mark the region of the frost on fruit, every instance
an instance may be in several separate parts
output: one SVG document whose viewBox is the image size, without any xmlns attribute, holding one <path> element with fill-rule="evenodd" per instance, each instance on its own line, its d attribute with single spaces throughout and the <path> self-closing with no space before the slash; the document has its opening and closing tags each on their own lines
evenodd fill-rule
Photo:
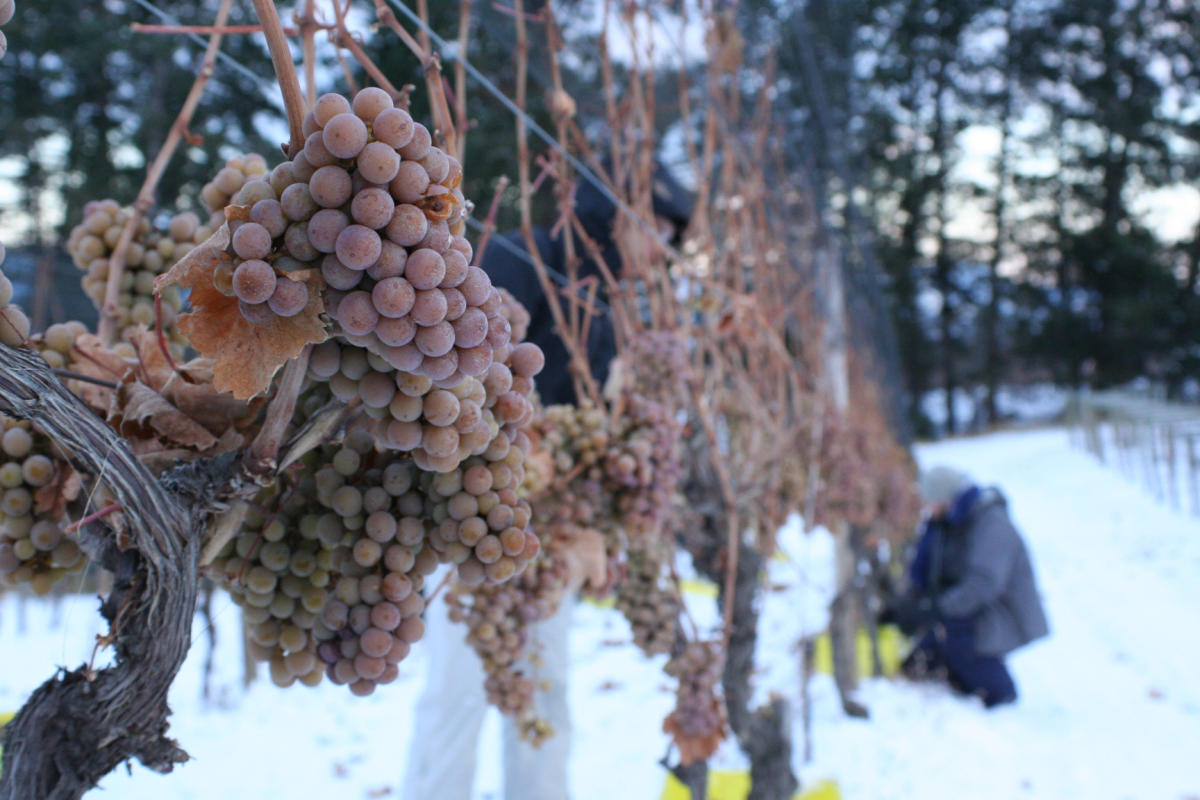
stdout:
<svg viewBox="0 0 1200 800">
<path fill-rule="evenodd" d="M 190 312 L 179 319 L 179 328 L 196 350 L 213 361 L 213 384 L 219 392 L 231 392 L 235 398 L 245 400 L 266 391 L 276 370 L 290 359 L 298 356 L 308 343 L 321 343 L 328 337 L 320 317 L 324 309 L 321 297 L 322 280 L 318 270 L 291 272 L 288 277 L 301 280 L 309 288 L 309 302 L 301 312 L 291 317 L 276 317 L 264 323 L 250 323 L 239 310 L 237 296 L 225 296 L 213 286 L 213 272 L 222 264 L 233 265 L 235 258 L 230 249 L 231 238 L 228 222 L 249 220 L 249 207 L 231 206 L 225 210 L 227 221 L 210 238 L 190 252 L 154 283 L 157 292 L 175 283 L 189 291 Z"/>
</svg>

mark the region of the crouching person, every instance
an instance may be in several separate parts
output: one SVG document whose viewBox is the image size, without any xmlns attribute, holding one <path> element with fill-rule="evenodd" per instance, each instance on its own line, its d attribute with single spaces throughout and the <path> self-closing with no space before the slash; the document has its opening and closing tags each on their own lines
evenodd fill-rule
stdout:
<svg viewBox="0 0 1200 800">
<path fill-rule="evenodd" d="M 1048 633 L 1048 625 L 1038 592 L 1027 548 L 1009 518 L 1006 500 L 997 488 L 979 488 L 967 475 L 947 467 L 935 467 L 922 473 L 919 488 L 927 521 L 909 569 L 910 589 L 888 612 L 905 633 L 919 638 L 903 665 L 904 675 L 916 679 L 944 679 L 958 692 L 978 695 L 988 708 L 1015 701 L 1017 689 L 1003 661 L 1006 654 Z"/>
</svg>

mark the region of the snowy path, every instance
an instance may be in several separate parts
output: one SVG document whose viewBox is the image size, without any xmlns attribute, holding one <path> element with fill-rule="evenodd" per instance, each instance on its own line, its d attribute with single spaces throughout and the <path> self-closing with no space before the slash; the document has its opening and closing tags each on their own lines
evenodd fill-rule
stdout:
<svg viewBox="0 0 1200 800">
<path fill-rule="evenodd" d="M 919 448 L 921 462 L 953 464 L 1006 489 L 1016 520 L 1030 546 L 1053 629 L 1049 638 L 1015 654 L 1010 663 L 1022 694 L 1018 705 L 987 713 L 977 701 L 953 697 L 941 688 L 881 680 L 865 682 L 861 694 L 873 713 L 867 723 L 843 717 L 829 678 L 814 679 L 814 762 L 803 769 L 805 779 L 835 777 L 848 800 L 999 798 L 1183 800 L 1200 796 L 1200 522 L 1158 505 L 1139 485 L 1068 446 L 1065 431 L 1049 430 L 991 435 Z M 121 800 L 295 797 L 397 798 L 410 735 L 409 718 L 424 679 L 424 651 L 416 647 L 398 682 L 361 701 L 337 687 L 280 691 L 262 680 L 244 694 L 238 687 L 240 657 L 233 609 L 226 598 L 217 602 L 219 703 L 205 705 L 199 698 L 201 668 L 206 648 L 198 623 L 196 645 L 172 692 L 172 732 L 195 759 L 166 778 L 137 767 L 112 773 L 93 796 Z M 571 769 L 573 800 L 658 800 L 664 778 L 656 762 L 666 748 L 659 724 L 672 702 L 657 661 L 646 661 L 633 650 L 626 624 L 612 612 L 581 606 L 572 632 L 574 736 Z M 774 562 L 762 622 L 763 648 L 757 688 L 797 696 L 795 638 L 822 625 L 829 578 L 827 536 L 785 534 L 791 562 Z M 0 711 L 13 709 L 59 664 L 75 665 L 88 657 L 98 627 L 94 601 L 82 598 L 63 604 L 61 622 L 42 604 L 29 604 L 25 632 L 19 631 L 15 600 L 0 598 Z M 487 725 L 481 742 L 476 800 L 499 800 L 499 725 Z M 694 612 L 701 626 L 716 621 L 711 600 L 699 598 Z M 718 755 L 716 766 L 737 767 L 741 756 L 730 746 Z M 797 714 L 796 743 L 803 741 Z"/>
</svg>

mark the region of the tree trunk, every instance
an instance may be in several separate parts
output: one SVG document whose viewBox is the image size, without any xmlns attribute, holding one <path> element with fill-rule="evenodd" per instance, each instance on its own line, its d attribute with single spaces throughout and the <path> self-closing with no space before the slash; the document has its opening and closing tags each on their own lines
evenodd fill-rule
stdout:
<svg viewBox="0 0 1200 800">
<path fill-rule="evenodd" d="M 786 701 L 774 700 L 766 706 L 751 710 L 750 703 L 753 694 L 751 684 L 757 638 L 758 613 L 756 599 L 761 586 L 760 577 L 764 561 L 762 554 L 753 546 L 739 542 L 730 633 L 722 679 L 722 689 L 730 727 L 751 763 L 751 800 L 790 800 L 799 785 L 791 769 L 791 740 Z M 725 566 L 727 559 L 723 522 L 716 516 L 704 515 L 704 535 L 689 538 L 689 549 L 697 569 L 718 586 L 717 606 L 723 608 L 725 600 Z M 674 773 L 684 781 L 684 777 L 677 768 Z"/>
<path fill-rule="evenodd" d="M 1010 2 L 1006 11 L 1006 24 L 1007 44 L 1004 64 L 1005 82 L 1001 108 L 1001 138 L 997 164 L 997 183 L 994 207 L 996 234 L 988 272 L 989 288 L 989 299 L 985 315 L 986 359 L 985 370 L 986 390 L 985 409 L 988 424 L 994 425 L 997 420 L 997 394 L 1000 377 L 999 309 L 1000 291 L 999 266 L 1002 260 L 1008 235 L 1006 195 L 1009 179 L 1009 153 L 1013 97 L 1016 78 L 1012 63 L 1011 51 L 1014 28 L 1014 13 Z"/>
<path fill-rule="evenodd" d="M 935 263 L 935 283 L 942 300 L 939 318 L 941 368 L 946 418 L 946 434 L 951 435 L 959 431 L 954 402 L 954 396 L 957 385 L 957 375 L 954 363 L 953 330 L 954 315 L 953 306 L 954 289 L 952 282 L 953 263 L 946 229 L 948 222 L 947 184 L 949 177 L 949 153 L 951 144 L 948 140 L 945 96 L 947 89 L 946 63 L 943 58 L 938 71 L 936 97 L 936 114 L 934 130 L 934 144 L 938 161 L 935 183 L 938 193 L 937 217 L 938 221 L 937 252 Z"/>
</svg>

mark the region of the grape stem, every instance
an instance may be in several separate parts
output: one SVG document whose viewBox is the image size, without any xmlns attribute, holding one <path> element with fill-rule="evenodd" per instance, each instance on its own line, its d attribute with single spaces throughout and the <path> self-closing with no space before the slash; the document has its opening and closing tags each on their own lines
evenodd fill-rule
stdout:
<svg viewBox="0 0 1200 800">
<path fill-rule="evenodd" d="M 499 2 L 493 2 L 492 6 L 494 10 L 511 17 L 515 17 L 517 12 L 511 7 Z M 540 13 L 536 14 L 525 12 L 523 14 L 525 21 L 537 24 L 544 21 Z"/>
<path fill-rule="evenodd" d="M 176 363 L 172 355 L 164 332 L 162 308 L 162 291 L 156 286 L 154 292 L 155 322 L 155 328 L 156 340 L 161 351 L 168 364 L 174 372 L 179 373 L 180 369 Z"/>
<path fill-rule="evenodd" d="M 441 592 L 450 582 L 456 574 L 456 568 L 448 570 L 440 582 L 429 595 L 425 602 L 426 608 L 431 607 L 434 601 Z"/>
<path fill-rule="evenodd" d="M 100 386 L 114 390 L 118 388 L 117 383 L 70 370 L 62 368 L 53 368 L 53 373 L 60 378 L 79 381 Z"/>
<path fill-rule="evenodd" d="M 455 59 L 455 89 L 454 94 L 455 116 L 458 136 L 457 143 L 457 150 L 454 154 L 461 164 L 465 164 L 466 142 L 468 127 L 466 104 L 466 70 L 462 59 Z M 460 8 L 458 52 L 467 54 L 469 45 L 470 19 L 473 6 L 473 0 L 460 0 Z"/>
<path fill-rule="evenodd" d="M 421 62 L 425 75 L 435 130 L 441 136 L 443 149 L 449 153 L 458 152 L 456 135 L 447 100 L 444 83 L 441 76 L 440 58 L 436 54 L 431 52 L 428 34 L 423 27 L 420 32 L 421 42 L 417 41 L 399 22 L 393 11 L 387 7 L 385 0 L 374 0 L 377 16 L 381 24 L 391 29 Z M 424 0 L 418 0 L 418 17 L 427 25 L 427 10 Z"/>
<path fill-rule="evenodd" d="M 286 155 L 291 159 L 304 147 L 303 122 L 305 111 L 304 100 L 295 66 L 288 43 L 273 0 L 253 0 L 255 11 L 264 30 L 276 75 L 283 97 L 290 133 L 290 141 L 286 149 Z"/>
<path fill-rule="evenodd" d="M 345 25 L 345 9 L 335 0 L 334 7 L 337 18 L 335 30 L 334 44 L 349 51 L 376 84 L 390 95 L 394 100 L 402 94 L 392 83 L 361 47 L 353 35 Z"/>
<path fill-rule="evenodd" d="M 496 190 L 490 205 L 484 224 L 484 232 L 474 252 L 474 265 L 479 266 L 484 252 L 496 226 L 496 218 L 503 193 L 510 181 L 507 175 L 501 175 L 497 181 Z"/>
<path fill-rule="evenodd" d="M 104 345 L 111 345 L 117 334 L 117 307 L 128 249 L 147 211 L 153 202 L 155 189 L 179 143 L 184 137 L 207 83 L 213 72 L 222 37 L 219 29 L 225 25 L 233 0 L 222 0 L 216 16 L 215 26 L 218 30 L 211 35 L 201 66 L 183 105 L 162 146 L 151 165 L 134 203 L 133 210 L 110 257 L 104 303 L 101 309 L 98 334 Z"/>
<path fill-rule="evenodd" d="M 287 427 L 292 420 L 298 395 L 302 389 L 312 345 L 307 345 L 300 355 L 286 363 L 280 384 L 268 407 L 264 423 L 249 449 L 247 467 L 252 474 L 270 474 L 276 470 L 275 461 Z"/>
<path fill-rule="evenodd" d="M 569 333 L 558 293 L 551 284 L 546 268 L 533 234 L 531 200 L 530 165 L 525 108 L 526 104 L 528 57 L 529 46 L 526 32 L 522 0 L 515 0 L 517 40 L 516 50 L 517 56 L 516 104 L 521 113 L 515 115 L 518 155 L 520 198 L 521 228 L 527 251 L 532 259 L 539 282 L 558 331 Z M 584 390 L 577 394 L 590 398 L 598 405 L 602 405 L 600 392 L 578 340 L 574 336 L 566 335 L 561 338 L 571 359 L 571 370 L 574 381 Z"/>
<path fill-rule="evenodd" d="M 321 27 L 315 20 L 315 0 L 305 0 L 303 15 L 294 20 L 299 24 L 302 41 L 302 52 L 305 75 L 305 93 L 306 107 L 310 109 L 314 106 L 317 98 L 316 89 L 315 66 L 315 33 Z"/>
<path fill-rule="evenodd" d="M 102 518 L 121 509 L 120 503 L 113 502 L 103 508 L 88 515 L 73 523 L 66 528 L 64 532 L 72 533 L 78 530 L 83 526 Z"/>
</svg>

